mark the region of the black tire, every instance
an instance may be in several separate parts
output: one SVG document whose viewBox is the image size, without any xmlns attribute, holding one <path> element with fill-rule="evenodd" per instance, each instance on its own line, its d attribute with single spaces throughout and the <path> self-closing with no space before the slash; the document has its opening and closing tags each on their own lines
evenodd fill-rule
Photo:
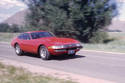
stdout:
<svg viewBox="0 0 125 83">
<path fill-rule="evenodd" d="M 75 57 L 76 55 L 76 53 L 68 55 L 71 57 Z"/>
<path fill-rule="evenodd" d="M 20 56 L 24 53 L 23 52 L 20 47 L 19 44 L 16 44 L 15 47 L 15 51 L 18 56 Z"/>
<path fill-rule="evenodd" d="M 49 53 L 47 48 L 44 46 L 40 46 L 39 50 L 39 54 L 40 58 L 42 58 L 44 60 L 50 60 L 50 53 Z"/>
</svg>

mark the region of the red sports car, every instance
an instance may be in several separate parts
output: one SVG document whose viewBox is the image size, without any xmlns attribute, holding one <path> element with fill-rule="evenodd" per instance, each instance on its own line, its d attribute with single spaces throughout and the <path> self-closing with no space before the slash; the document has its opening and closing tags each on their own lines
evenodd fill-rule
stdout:
<svg viewBox="0 0 125 83">
<path fill-rule="evenodd" d="M 51 55 L 60 55 L 65 54 L 73 56 L 75 55 L 77 51 L 79 51 L 82 47 L 82 46 L 79 41 L 69 38 L 59 38 L 53 35 L 52 33 L 44 31 L 32 31 L 30 32 L 26 32 L 19 35 L 19 36 L 12 40 L 11 44 L 15 49 L 15 51 L 17 55 L 21 55 L 25 52 L 33 53 L 37 54 L 41 55 L 40 56 L 43 60 L 47 60 L 50 59 Z"/>
</svg>

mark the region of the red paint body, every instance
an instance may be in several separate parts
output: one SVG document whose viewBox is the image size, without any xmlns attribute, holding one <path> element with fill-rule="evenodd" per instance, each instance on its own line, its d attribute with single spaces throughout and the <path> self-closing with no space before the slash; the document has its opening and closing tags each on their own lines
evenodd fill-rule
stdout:
<svg viewBox="0 0 125 83">
<path fill-rule="evenodd" d="M 81 47 L 82 49 L 82 46 L 79 47 L 73 46 L 66 48 L 65 47 L 65 51 L 60 52 L 54 51 L 56 50 L 50 47 L 52 46 L 56 46 L 65 45 L 76 44 L 81 43 L 79 41 L 69 38 L 59 38 L 54 36 L 52 37 L 46 37 L 35 39 L 32 38 L 31 33 L 40 32 L 46 32 L 44 31 L 34 31 L 30 32 L 26 32 L 24 33 L 28 33 L 30 37 L 30 40 L 26 40 L 20 39 L 17 37 L 16 38 L 12 40 L 11 44 L 14 48 L 15 46 L 15 44 L 19 44 L 20 47 L 23 51 L 33 53 L 38 54 L 39 47 L 40 45 L 44 45 L 48 50 L 51 55 L 57 55 L 68 54 L 68 51 L 72 49 L 73 51 L 74 49 L 75 53 L 80 50 Z M 62 50 L 60 49 L 55 49 L 58 50 Z"/>
</svg>

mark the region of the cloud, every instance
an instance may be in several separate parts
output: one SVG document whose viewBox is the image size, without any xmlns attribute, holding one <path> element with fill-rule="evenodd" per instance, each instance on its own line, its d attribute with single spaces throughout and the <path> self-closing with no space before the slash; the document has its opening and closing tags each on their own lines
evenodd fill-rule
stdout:
<svg viewBox="0 0 125 83">
<path fill-rule="evenodd" d="M 0 14 L 0 17 L 9 17 L 9 14 Z"/>
<path fill-rule="evenodd" d="M 8 9 L 12 7 L 17 6 L 24 8 L 26 8 L 26 5 L 22 2 L 18 0 L 1 0 L 0 3 L 0 7 L 3 7 L 4 9 Z"/>
<path fill-rule="evenodd" d="M 11 5 L 15 5 L 22 6 L 22 7 L 26 5 L 22 2 L 18 0 L 1 0 L 0 3 L 0 5 L 7 5 L 7 4 Z"/>
<path fill-rule="evenodd" d="M 125 0 L 122 2 L 118 3 L 118 9 L 119 15 L 114 18 L 117 20 L 125 21 Z M 121 0 L 121 1 L 122 1 L 123 0 Z"/>
<path fill-rule="evenodd" d="M 22 2 L 18 0 L 0 0 L 0 22 L 6 19 L 10 16 L 16 13 L 17 12 L 18 12 L 27 8 L 27 6 Z"/>
<path fill-rule="evenodd" d="M 0 22 L 1 22 L 12 15 L 9 14 L 0 14 Z"/>
</svg>

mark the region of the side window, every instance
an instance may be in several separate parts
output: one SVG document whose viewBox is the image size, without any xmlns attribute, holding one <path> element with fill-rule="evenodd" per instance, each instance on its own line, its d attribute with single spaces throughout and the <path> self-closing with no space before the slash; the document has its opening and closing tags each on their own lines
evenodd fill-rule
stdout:
<svg viewBox="0 0 125 83">
<path fill-rule="evenodd" d="M 20 39 L 26 40 L 30 40 L 30 37 L 28 33 L 24 33 L 20 35 L 17 37 Z"/>
<path fill-rule="evenodd" d="M 17 37 L 20 39 L 23 39 L 23 34 L 21 34 Z"/>
<path fill-rule="evenodd" d="M 23 39 L 26 40 L 30 40 L 30 37 L 28 33 L 24 33 L 23 35 Z"/>
</svg>

